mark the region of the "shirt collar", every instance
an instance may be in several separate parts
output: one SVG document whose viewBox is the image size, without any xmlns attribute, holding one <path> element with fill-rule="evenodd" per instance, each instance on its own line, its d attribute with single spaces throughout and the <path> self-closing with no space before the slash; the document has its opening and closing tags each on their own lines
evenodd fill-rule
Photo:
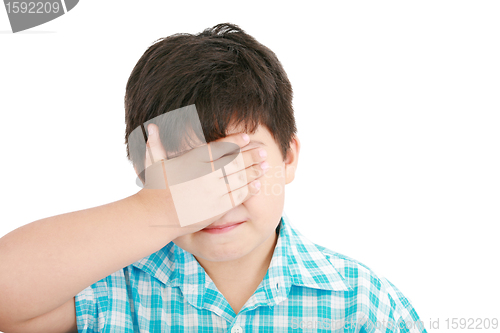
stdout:
<svg viewBox="0 0 500 333">
<path fill-rule="evenodd" d="M 279 237 L 283 239 L 280 246 L 287 259 L 288 265 L 288 270 L 291 277 L 291 282 L 293 285 L 318 289 L 337 291 L 346 291 L 353 290 L 334 265 L 330 262 L 321 249 L 303 235 L 294 227 L 284 212 L 281 220 L 284 222 L 283 235 Z"/>
<path fill-rule="evenodd" d="M 320 249 L 297 230 L 290 222 L 288 217 L 283 213 L 280 223 L 279 235 L 269 268 L 263 280 L 245 307 L 253 307 L 264 304 L 271 306 L 278 303 L 287 298 L 291 286 L 296 286 L 335 291 L 352 291 L 353 289 Z M 166 285 L 173 287 L 179 286 L 189 302 L 196 307 L 203 308 L 203 297 L 208 288 L 217 293 L 216 288 L 212 281 L 191 253 L 184 250 L 171 242 L 160 250 L 132 264 L 137 268 L 147 273 Z"/>
</svg>

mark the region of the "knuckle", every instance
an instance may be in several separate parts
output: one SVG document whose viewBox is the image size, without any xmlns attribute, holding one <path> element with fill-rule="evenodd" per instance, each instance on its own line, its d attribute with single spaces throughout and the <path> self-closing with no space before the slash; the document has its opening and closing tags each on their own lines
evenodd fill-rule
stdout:
<svg viewBox="0 0 500 333">
<path fill-rule="evenodd" d="M 261 173 L 260 169 L 256 168 L 254 168 L 253 171 L 253 177 L 256 178 L 260 177 Z"/>
</svg>

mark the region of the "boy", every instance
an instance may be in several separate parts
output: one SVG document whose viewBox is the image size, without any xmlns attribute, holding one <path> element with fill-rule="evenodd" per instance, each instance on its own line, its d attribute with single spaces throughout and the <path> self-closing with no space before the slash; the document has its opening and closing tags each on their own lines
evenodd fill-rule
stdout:
<svg viewBox="0 0 500 333">
<path fill-rule="evenodd" d="M 292 107 L 292 88 L 284 70 L 274 53 L 233 24 L 220 24 L 197 35 L 179 34 L 160 40 L 146 51 L 133 70 L 127 84 L 125 100 L 127 153 L 144 188 L 133 196 L 106 205 L 36 221 L 17 229 L 0 239 L 0 264 L 3 268 L 0 280 L 0 329 L 6 332 L 261 332 L 293 332 L 297 331 L 338 332 L 425 332 L 416 312 L 397 288 L 358 262 L 309 241 L 298 232 L 283 213 L 285 185 L 293 181 L 300 150 Z M 224 171 L 223 176 L 210 178 L 209 183 L 195 182 L 193 196 L 197 190 L 211 203 L 202 213 L 204 219 L 186 221 L 181 212 L 198 211 L 190 196 L 176 197 L 172 180 L 194 164 L 207 166 L 212 165 L 214 175 Z M 188 127 L 180 129 L 172 122 L 164 123 L 151 120 L 195 104 L 203 134 Z M 193 152 L 208 149 L 210 160 L 195 160 Z M 209 190 L 226 183 L 228 192 L 215 194 Z M 174 130 L 186 133 L 193 130 L 195 135 L 179 137 L 171 134 Z M 164 170 L 165 185 L 150 182 L 161 177 Z M 185 177 L 182 186 L 202 178 Z M 219 160 L 233 156 L 232 161 L 214 166 Z M 147 144 L 138 144 L 141 132 Z M 221 148 L 223 143 L 239 149 Z M 224 203 L 231 202 L 231 207 L 222 209 Z"/>
</svg>

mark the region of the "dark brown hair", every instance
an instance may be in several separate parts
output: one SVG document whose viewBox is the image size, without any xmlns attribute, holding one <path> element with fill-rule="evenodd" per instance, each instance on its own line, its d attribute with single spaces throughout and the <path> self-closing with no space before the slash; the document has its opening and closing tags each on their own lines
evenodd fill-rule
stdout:
<svg viewBox="0 0 500 333">
<path fill-rule="evenodd" d="M 292 87 L 282 66 L 274 53 L 234 24 L 224 23 L 205 30 L 197 35 L 187 34 L 177 34 L 157 40 L 147 49 L 133 69 L 126 86 L 125 103 L 125 110 L 127 157 L 138 170 L 144 170 L 145 146 L 129 147 L 129 136 L 132 131 L 149 120 L 165 113 L 188 105 L 195 104 L 207 143 L 225 137 L 229 126 L 243 126 L 246 133 L 254 133 L 259 124 L 267 127 L 280 149 L 283 159 L 286 157 L 292 137 L 297 132 L 292 105 Z M 167 152 L 176 151 L 178 142 L 173 142 L 160 126 L 160 139 Z"/>
</svg>

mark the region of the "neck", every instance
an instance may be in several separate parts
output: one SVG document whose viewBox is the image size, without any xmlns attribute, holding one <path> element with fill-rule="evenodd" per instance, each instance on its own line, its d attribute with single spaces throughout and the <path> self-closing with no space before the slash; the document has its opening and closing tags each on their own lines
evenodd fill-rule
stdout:
<svg viewBox="0 0 500 333">
<path fill-rule="evenodd" d="M 265 276 L 269 267 L 274 251 L 277 242 L 278 236 L 274 231 L 272 235 L 259 246 L 242 257 L 235 260 L 219 262 L 207 261 L 201 258 L 196 258 L 200 264 L 205 270 L 216 286 L 228 302 L 232 309 L 237 314 L 247 301 L 253 294 Z"/>
<path fill-rule="evenodd" d="M 255 249 L 247 254 L 237 259 L 228 261 L 209 261 L 195 256 L 196 259 L 214 282 L 221 292 L 225 285 L 236 285 L 243 287 L 250 285 L 255 285 L 255 290 L 266 274 L 270 264 L 278 238 L 279 237 L 274 231 L 271 236 Z"/>
</svg>

